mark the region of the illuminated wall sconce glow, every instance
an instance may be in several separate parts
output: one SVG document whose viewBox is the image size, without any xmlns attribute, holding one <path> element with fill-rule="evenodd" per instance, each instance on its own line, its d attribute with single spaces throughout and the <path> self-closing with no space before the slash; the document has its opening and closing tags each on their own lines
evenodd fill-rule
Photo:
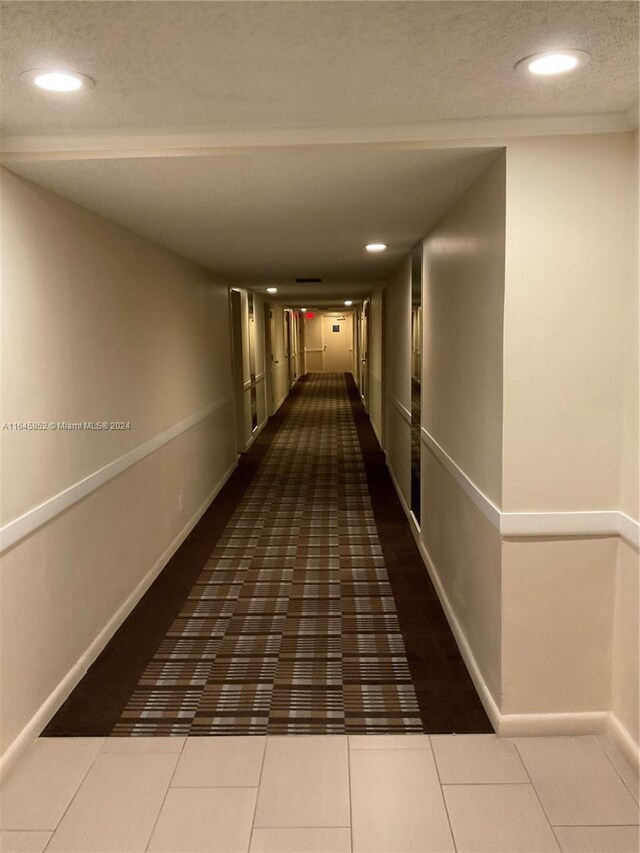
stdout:
<svg viewBox="0 0 640 853">
<path fill-rule="evenodd" d="M 551 76 L 568 72 L 589 63 L 591 57 L 586 51 L 570 49 L 563 49 L 530 56 L 523 59 L 516 64 L 516 69 L 521 72 L 532 74 L 536 76 Z"/>
<path fill-rule="evenodd" d="M 33 69 L 21 74 L 20 79 L 24 82 L 50 92 L 67 93 L 90 89 L 95 85 L 95 81 L 86 75 L 73 71 L 50 69 Z"/>
<path fill-rule="evenodd" d="M 305 306 L 304 308 L 300 308 L 300 310 L 302 313 L 306 313 L 307 309 Z"/>
<path fill-rule="evenodd" d="M 345 300 L 344 303 L 345 306 L 350 306 L 353 304 L 352 300 Z"/>
<path fill-rule="evenodd" d="M 275 287 L 268 287 L 267 289 L 266 287 L 266 292 L 270 294 L 276 294 L 278 291 L 279 290 Z"/>
<path fill-rule="evenodd" d="M 367 251 L 373 253 L 383 252 L 387 249 L 387 245 L 383 243 L 370 243 L 365 246 Z"/>
</svg>

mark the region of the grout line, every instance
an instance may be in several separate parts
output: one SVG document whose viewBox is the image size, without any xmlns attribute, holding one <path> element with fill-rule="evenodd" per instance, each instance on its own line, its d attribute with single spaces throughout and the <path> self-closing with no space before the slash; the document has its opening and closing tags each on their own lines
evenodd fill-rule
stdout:
<svg viewBox="0 0 640 853">
<path fill-rule="evenodd" d="M 252 842 L 256 816 L 258 800 L 265 762 L 269 736 L 265 734 L 264 739 L 264 746 L 257 787 L 252 820 L 247 851 L 250 851 Z"/>
<path fill-rule="evenodd" d="M 636 775 L 633 769 L 628 763 L 615 744 L 607 734 L 603 732 L 602 737 L 607 738 L 609 749 L 605 748 L 599 738 L 595 736 L 594 737 L 600 749 L 604 754 L 615 772 L 636 803 L 638 805 L 638 794 L 639 792 L 638 787 L 635 792 L 631 790 L 627 781 L 622 775 L 614 763 L 611 756 L 611 752 L 615 751 L 619 760 L 629 767 L 629 770 L 635 777 Z M 640 781 L 639 786 L 640 789 Z"/>
<path fill-rule="evenodd" d="M 440 774 L 434 750 L 431 741 L 431 737 L 429 736 L 430 753 L 432 757 L 440 789 L 441 796 L 451 835 L 454 851 L 458 850 L 454 832 L 445 796 L 444 795 L 444 788 L 440 778 Z"/>
<path fill-rule="evenodd" d="M 550 828 L 559 851 L 562 851 L 562 847 L 547 813 L 537 790 L 532 780 L 524 758 L 519 751 L 518 746 L 515 739 L 512 739 L 512 742 L 523 766 L 530 783 L 533 791 L 540 805 L 543 814 Z"/>
<path fill-rule="evenodd" d="M 76 797 L 77 794 L 80 789 L 98 757 L 101 753 L 102 748 L 106 739 L 107 738 L 102 738 L 103 742 L 99 750 L 98 750 L 86 771 L 83 775 L 67 806 L 64 810 L 51 834 L 51 835 L 43 849 L 43 853 L 47 850 L 56 832 Z M 36 830 L 28 830 L 32 832 Z"/>
<path fill-rule="evenodd" d="M 482 782 L 471 781 L 467 782 L 441 782 L 442 787 L 472 786 L 502 786 L 525 785 L 531 785 L 531 781 L 509 782 Z"/>
<path fill-rule="evenodd" d="M 171 789 L 171 783 L 175 775 L 182 754 L 182 750 L 176 753 L 177 759 L 169 780 L 161 803 L 152 826 L 145 849 L 147 851 L 156 828 L 158 820 L 167 798 L 169 790 Z M 186 742 L 186 737 L 183 746 L 183 750 Z"/>
<path fill-rule="evenodd" d="M 557 823 L 553 825 L 561 828 L 567 827 L 570 829 L 577 827 L 581 829 L 592 829 L 596 826 L 605 829 L 612 829 L 620 826 L 627 827 L 630 829 L 638 829 L 638 823 Z"/>
</svg>

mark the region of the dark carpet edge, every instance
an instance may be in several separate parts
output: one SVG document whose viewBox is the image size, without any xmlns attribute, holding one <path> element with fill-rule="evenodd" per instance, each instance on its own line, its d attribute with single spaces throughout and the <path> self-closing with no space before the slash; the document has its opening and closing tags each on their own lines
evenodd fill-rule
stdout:
<svg viewBox="0 0 640 853">
<path fill-rule="evenodd" d="M 352 375 L 345 373 L 351 408 L 360 444 L 375 521 L 396 606 L 399 621 L 425 733 L 492 733 L 493 728 L 476 691 L 417 546 L 387 466 L 384 452 L 381 448 Z"/>
</svg>

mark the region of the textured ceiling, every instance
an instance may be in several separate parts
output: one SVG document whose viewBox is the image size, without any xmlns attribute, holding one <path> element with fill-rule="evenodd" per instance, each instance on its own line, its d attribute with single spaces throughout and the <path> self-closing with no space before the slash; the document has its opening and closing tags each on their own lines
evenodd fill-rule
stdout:
<svg viewBox="0 0 640 853">
<path fill-rule="evenodd" d="M 428 230 L 496 155 L 492 150 L 421 147 L 414 129 L 443 123 L 477 130 L 485 120 L 539 121 L 548 133 L 563 117 L 588 116 L 591 123 L 621 115 L 638 102 L 638 4 L 630 2 L 569 2 L 514 0 L 383 2 L 377 0 L 288 2 L 65 2 L 35 2 L 0 2 L 0 109 L 3 131 L 14 143 L 7 164 L 12 170 L 222 274 L 260 287 L 277 282 L 281 299 L 308 306 L 368 292 L 371 282 L 387 276 L 407 249 Z M 593 61 L 577 73 L 550 79 L 535 79 L 516 73 L 513 65 L 523 56 L 557 47 L 586 49 Z M 22 71 L 49 64 L 64 65 L 94 77 L 98 85 L 87 95 L 50 96 L 19 82 Z M 200 135 L 223 139 L 244 138 L 252 140 L 240 150 L 174 151 Z M 368 256 L 362 244 L 381 239 L 391 247 L 384 255 Z M 292 284 L 297 276 L 322 276 L 322 286 Z M 136 140 L 148 150 L 133 157 Z M 492 138 L 469 131 L 465 139 Z M 327 144 L 347 141 L 372 143 L 359 145 Z M 31 155 L 37 146 L 49 153 Z"/>
<path fill-rule="evenodd" d="M 425 234 L 496 156 L 496 151 L 471 149 L 388 151 L 371 148 L 332 146 L 325 148 L 265 151 L 220 157 L 85 160 L 23 163 L 11 166 L 19 174 L 233 279 L 282 285 L 280 298 L 316 298 L 344 295 L 347 284 L 362 283 L 353 293 L 367 293 L 371 282 L 386 277 L 406 251 Z M 364 252 L 365 242 L 386 241 L 390 250 L 379 256 Z M 293 287 L 295 277 L 317 277 L 326 280 L 320 288 L 309 285 Z"/>
<path fill-rule="evenodd" d="M 638 99 L 638 4 L 619 0 L 612 2 L 491 2 L 428 2 L 318 2 L 10 2 L 2 4 L 1 68 L 3 127 L 9 133 L 134 130 L 205 130 L 323 126 L 337 127 L 422 122 L 459 118 L 525 116 L 627 111 Z M 17 82 L 21 71 L 51 63 L 64 63 L 95 78 L 98 85 L 89 97 L 51 98 Z M 580 73 L 552 79 L 529 79 L 514 72 L 514 63 L 525 55 L 555 47 L 583 48 L 591 53 L 594 61 Z"/>
</svg>

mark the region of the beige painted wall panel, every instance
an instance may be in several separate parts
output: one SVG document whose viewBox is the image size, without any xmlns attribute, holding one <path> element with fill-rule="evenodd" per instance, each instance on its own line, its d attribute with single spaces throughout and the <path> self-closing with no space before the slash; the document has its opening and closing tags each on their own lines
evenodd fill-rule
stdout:
<svg viewBox="0 0 640 853">
<path fill-rule="evenodd" d="M 0 578 L 0 691 L 2 730 L 0 736 L 0 751 L 4 751 L 42 705 L 208 496 L 234 461 L 233 406 L 232 402 L 144 459 L 41 528 L 2 556 Z M 179 511 L 175 497 L 184 494 L 184 509 Z"/>
<path fill-rule="evenodd" d="M 606 711 L 610 708 L 612 622 L 617 543 L 616 537 L 593 538 L 505 540 L 503 547 L 503 713 Z"/>
<path fill-rule="evenodd" d="M 618 547 L 613 632 L 612 687 L 612 710 L 629 732 L 637 744 L 640 740 L 640 727 L 639 723 L 640 709 L 640 658 L 639 654 L 640 632 L 639 599 L 640 601 L 639 566 L 640 559 L 637 550 L 620 539 Z"/>
<path fill-rule="evenodd" d="M 4 363 L 0 403 L 3 421 L 131 421 L 130 432 L 1 432 L 3 475 L 2 520 L 9 521 L 168 428 L 231 392 L 230 346 L 226 287 L 218 286 L 208 272 L 51 193 L 0 169 L 2 246 L 2 358 Z"/>
<path fill-rule="evenodd" d="M 369 377 L 370 381 L 369 396 L 369 412 L 372 423 L 379 437 L 382 437 L 382 419 L 383 415 L 382 396 L 383 391 L 382 384 L 383 359 L 382 348 L 383 341 L 382 326 L 382 289 L 378 286 L 371 295 L 369 319 Z"/>
<path fill-rule="evenodd" d="M 422 424 L 470 479 L 494 502 L 500 503 L 502 490 L 502 424 L 503 410 L 502 387 L 505 230 L 505 157 L 503 153 L 459 200 L 430 233 L 424 243 L 424 284 L 423 291 L 424 323 Z"/>
<path fill-rule="evenodd" d="M 505 321 L 505 395 L 503 508 L 508 511 L 568 511 L 618 508 L 619 500 L 624 395 L 625 317 L 633 308 L 638 237 L 635 213 L 634 148 L 632 134 L 609 134 L 600 136 L 552 137 L 510 141 L 507 158 L 507 244 Z M 636 459 L 633 477 L 637 474 L 637 449 L 625 452 L 630 464 Z M 635 485 L 625 503 L 633 509 Z M 628 442 L 637 443 L 637 431 Z"/>
<path fill-rule="evenodd" d="M 497 704 L 500 705 L 501 678 L 501 536 L 495 528 L 475 506 L 448 472 L 423 443 L 422 462 L 423 501 L 421 538 L 433 562 L 447 597 L 460 624 L 486 683 Z"/>
<path fill-rule="evenodd" d="M 639 501 L 640 466 L 639 447 L 640 428 L 639 417 L 640 408 L 639 395 L 640 373 L 639 325 L 640 311 L 638 289 L 639 274 L 638 267 L 639 255 L 637 245 L 639 232 L 638 209 L 640 151 L 639 146 L 639 135 L 637 131 L 632 135 L 633 143 L 633 177 L 632 182 L 635 187 L 632 220 L 636 243 L 636 250 L 634 254 L 634 270 L 628 281 L 628 290 L 625 294 L 624 332 L 623 408 L 622 444 L 620 474 L 620 509 L 632 518 L 640 520 Z"/>
<path fill-rule="evenodd" d="M 402 417 L 393 401 L 398 401 L 407 411 L 411 409 L 410 365 L 411 361 L 411 330 L 410 326 L 411 306 L 411 260 L 409 256 L 386 283 L 385 375 L 386 399 L 385 449 L 388 464 L 394 475 L 407 505 L 410 505 L 410 424 Z"/>
<path fill-rule="evenodd" d="M 2 171 L 2 416 L 7 421 L 35 420 L 40 421 L 131 420 L 131 432 L 2 432 L 3 513 L 6 520 L 30 509 L 188 417 L 232 394 L 228 290 L 202 269 L 53 194 Z M 234 405 L 231 401 L 32 533 L 3 555 L 1 571 L 3 749 L 16 737 L 158 561 L 235 464 Z"/>
</svg>

